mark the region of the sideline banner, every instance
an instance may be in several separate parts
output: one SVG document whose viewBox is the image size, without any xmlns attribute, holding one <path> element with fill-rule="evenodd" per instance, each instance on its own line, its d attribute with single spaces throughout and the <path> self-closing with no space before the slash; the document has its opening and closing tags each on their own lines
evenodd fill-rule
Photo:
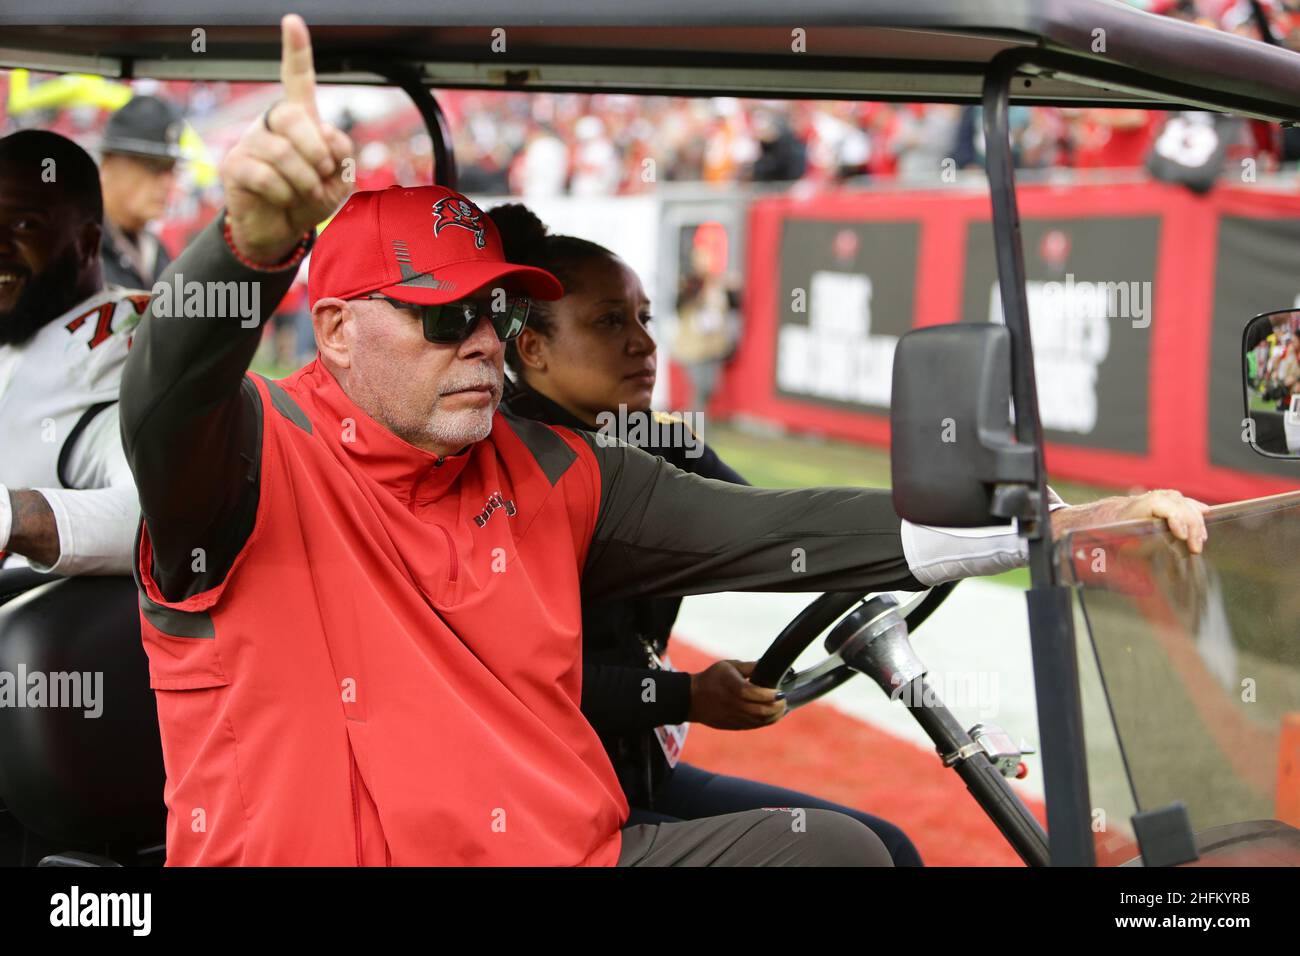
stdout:
<svg viewBox="0 0 1300 956">
<path fill-rule="evenodd" d="M 1200 197 L 1180 187 L 1153 182 L 1114 185 L 1026 186 L 1019 191 L 1036 369 L 1051 476 L 1117 487 L 1174 487 L 1212 502 L 1246 498 L 1300 488 L 1300 464 L 1264 460 L 1241 442 L 1240 332 L 1248 318 L 1261 311 L 1300 305 L 1300 198 L 1260 188 L 1227 187 Z M 761 198 L 750 205 L 745 292 L 745 336 L 712 412 L 747 415 L 787 427 L 881 445 L 887 444 L 890 368 L 896 339 L 911 327 L 957 321 L 1000 321 L 989 202 L 984 190 L 824 194 L 805 199 Z"/>
<path fill-rule="evenodd" d="M 1145 455 L 1149 452 L 1147 387 L 1150 367 L 1155 271 L 1160 224 L 1158 215 L 1029 219 L 1022 226 L 1032 336 L 1041 419 L 1049 442 Z M 974 220 L 967 225 L 965 274 L 961 320 L 1002 323 L 1002 304 L 988 222 Z"/>
<path fill-rule="evenodd" d="M 851 410 L 867 409 L 888 412 L 893 354 L 898 338 L 912 326 L 920 222 L 906 220 L 849 224 L 791 217 L 782 224 L 779 256 L 780 288 L 788 298 L 777 301 L 775 388 L 779 395 Z"/>
</svg>

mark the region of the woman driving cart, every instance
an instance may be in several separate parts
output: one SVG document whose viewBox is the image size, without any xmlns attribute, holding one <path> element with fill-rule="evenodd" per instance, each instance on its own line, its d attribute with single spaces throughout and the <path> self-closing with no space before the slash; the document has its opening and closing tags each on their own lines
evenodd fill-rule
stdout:
<svg viewBox="0 0 1300 956">
<path fill-rule="evenodd" d="M 817 807 L 853 816 L 872 829 L 886 846 L 896 866 L 921 866 L 920 854 L 900 828 L 876 816 L 789 789 L 703 770 L 680 760 L 689 720 L 727 731 L 766 727 L 783 717 L 787 709 L 780 693 L 748 682 L 755 662 L 721 661 L 694 675 L 668 670 L 667 646 L 681 598 L 634 597 L 610 602 L 590 593 L 583 603 L 583 711 L 605 745 L 631 807 L 630 822 L 662 823 L 768 807 Z M 639 446 L 687 472 L 735 484 L 748 484 L 678 418 L 652 412 L 649 405 L 656 374 L 656 344 L 650 333 L 650 305 L 638 276 L 621 258 L 600 245 L 575 237 L 550 234 L 533 212 L 518 204 L 491 209 L 508 260 L 544 269 L 561 280 L 566 294 L 556 302 L 533 302 L 527 327 L 507 347 L 505 362 L 516 378 L 502 405 L 508 411 L 553 425 L 598 431 L 602 423 L 641 417 L 649 427 L 620 429 L 623 440 L 651 436 Z M 645 686 L 658 690 L 647 700 Z"/>
</svg>

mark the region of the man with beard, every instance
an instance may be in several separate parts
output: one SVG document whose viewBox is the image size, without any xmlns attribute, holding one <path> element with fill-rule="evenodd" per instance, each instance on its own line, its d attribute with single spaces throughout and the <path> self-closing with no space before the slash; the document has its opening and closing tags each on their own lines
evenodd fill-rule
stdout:
<svg viewBox="0 0 1300 956">
<path fill-rule="evenodd" d="M 149 302 L 147 296 L 116 289 L 104 291 L 100 259 L 103 209 L 98 171 L 91 157 L 72 141 L 53 133 L 28 129 L 0 139 L 0 449 L 0 568 L 24 567 L 61 574 L 127 574 L 139 508 L 134 483 L 121 449 L 117 410 L 118 388 L 132 330 Z"/>
</svg>

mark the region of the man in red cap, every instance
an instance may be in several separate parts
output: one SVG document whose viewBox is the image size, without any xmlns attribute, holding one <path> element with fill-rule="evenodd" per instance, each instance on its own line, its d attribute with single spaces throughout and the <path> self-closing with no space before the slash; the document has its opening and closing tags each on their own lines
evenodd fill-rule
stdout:
<svg viewBox="0 0 1300 956">
<path fill-rule="evenodd" d="M 581 595 L 683 594 L 719 590 L 918 589 L 887 492 L 840 488 L 782 492 L 727 485 L 690 475 L 623 443 L 500 413 L 504 345 L 526 322 L 529 298 L 561 295 L 553 275 L 505 261 L 494 225 L 465 197 L 441 187 L 397 188 L 354 195 L 316 241 L 309 284 L 319 357 L 280 383 L 244 374 L 258 343 L 257 330 L 209 305 L 202 318 L 164 315 L 154 306 L 138 332 L 121 388 L 123 439 L 145 513 L 136 553 L 143 633 L 163 736 L 170 864 L 890 865 L 884 845 L 856 819 L 824 811 L 754 811 L 689 822 L 623 827 L 628 807 L 601 742 L 581 713 Z M 315 115 L 310 47 L 303 22 L 284 19 L 283 99 L 241 141 L 222 167 L 228 208 L 171 268 L 209 290 L 256 282 L 268 312 L 285 292 L 319 222 L 347 195 L 339 169 L 351 146 Z"/>
<path fill-rule="evenodd" d="M 129 359 L 122 394 L 123 443 L 139 485 L 144 517 L 137 550 L 143 633 L 158 708 L 167 774 L 168 863 L 276 865 L 803 863 L 889 865 L 888 852 L 868 828 L 841 814 L 764 812 L 620 831 L 628 806 L 599 739 L 581 713 L 581 586 L 620 591 L 774 583 L 790 578 L 787 545 L 736 542 L 738 501 L 640 451 L 500 414 L 504 344 L 524 326 L 530 297 L 557 298 L 563 289 L 548 272 L 506 263 L 494 225 L 471 202 L 447 188 L 395 188 L 353 196 L 316 241 L 308 284 L 320 356 L 280 383 L 245 375 L 259 332 L 209 294 L 203 317 L 161 314 L 156 300 Z M 267 313 L 285 292 L 319 222 L 348 194 L 339 167 L 351 144 L 315 116 L 310 49 L 302 21 L 288 17 L 282 71 L 286 94 L 226 158 L 226 213 L 190 246 L 165 275 L 212 290 L 256 282 Z M 912 585 L 886 495 L 854 505 L 826 500 L 824 513 L 799 523 L 808 501 L 760 491 L 794 536 L 817 536 L 848 521 L 895 528 L 882 550 L 839 542 L 811 552 L 831 574 L 808 574 L 806 587 Z M 655 538 L 685 520 L 696 556 L 672 556 Z M 647 515 L 662 500 L 680 513 Z"/>
</svg>

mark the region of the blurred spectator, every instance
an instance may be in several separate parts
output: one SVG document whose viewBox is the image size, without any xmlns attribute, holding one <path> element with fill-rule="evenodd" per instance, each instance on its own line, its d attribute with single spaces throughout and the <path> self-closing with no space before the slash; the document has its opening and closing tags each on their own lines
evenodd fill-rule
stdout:
<svg viewBox="0 0 1300 956">
<path fill-rule="evenodd" d="M 753 124 L 760 152 L 752 166 L 750 176 L 755 182 L 783 182 L 797 180 L 803 176 L 807 167 L 807 153 L 805 144 L 796 137 L 787 120 L 768 110 L 760 109 L 754 113 Z"/>
<path fill-rule="evenodd" d="M 961 109 L 953 150 L 954 161 L 958 169 L 966 169 L 984 164 L 983 134 L 981 126 L 982 112 L 980 107 L 966 106 Z"/>
<path fill-rule="evenodd" d="M 672 357 L 683 366 L 691 381 L 694 407 L 701 411 L 707 409 L 717 387 L 721 368 L 735 350 L 739 337 L 738 296 L 725 277 L 725 262 L 719 260 L 708 240 L 708 230 L 700 228 L 692 239 L 690 265 L 681 282 L 676 306 L 677 324 L 672 341 Z"/>
<path fill-rule="evenodd" d="M 866 174 L 873 147 L 869 134 L 854 121 L 853 112 L 857 105 L 852 103 L 826 103 L 823 109 L 816 110 L 811 117 L 811 160 L 821 179 L 837 180 Z"/>
<path fill-rule="evenodd" d="M 532 129 L 517 166 L 517 177 L 514 183 L 515 191 L 526 198 L 539 198 L 562 194 L 568 178 L 568 152 L 563 141 L 544 126 L 538 124 Z"/>
<path fill-rule="evenodd" d="M 901 129 L 901 114 L 908 107 L 879 103 L 865 103 L 858 106 L 860 123 L 866 127 L 871 145 L 870 155 L 867 161 L 867 172 L 875 178 L 891 178 L 896 175 L 898 162 L 898 142 Z"/>
<path fill-rule="evenodd" d="M 956 106 L 944 104 L 926 105 L 914 104 L 900 109 L 898 132 L 893 143 L 898 155 L 897 171 L 901 180 L 915 182 L 936 182 L 943 171 L 943 160 L 953 158 L 961 110 Z"/>
<path fill-rule="evenodd" d="M 477 114 L 468 122 L 457 125 L 454 136 L 459 189 L 468 194 L 505 195 L 510 192 L 509 175 L 510 153 L 501 130 L 497 125 L 487 121 L 485 115 Z"/>
<path fill-rule="evenodd" d="M 1023 167 L 1037 169 L 1051 168 L 1069 165 L 1071 150 L 1069 122 L 1060 109 L 1033 109 L 1028 112 L 1028 121 L 1019 132 L 1017 147 L 1017 163 Z"/>
<path fill-rule="evenodd" d="M 1080 168 L 1129 168 L 1141 166 L 1151 148 L 1156 128 L 1164 116 L 1158 111 L 1135 109 L 1087 109 L 1066 112 L 1072 118 L 1071 133 L 1073 144 L 1073 165 Z"/>
<path fill-rule="evenodd" d="M 371 141 L 362 146 L 357 157 L 356 187 L 360 190 L 373 190 L 386 188 L 399 182 L 394 166 L 394 154 L 387 144 L 379 141 Z"/>
<path fill-rule="evenodd" d="M 706 138 L 703 159 L 702 180 L 716 184 L 736 181 L 757 156 L 758 148 L 748 129 L 748 124 L 741 101 L 731 98 L 716 98 L 712 102 L 717 118 Z"/>
<path fill-rule="evenodd" d="M 576 140 L 573 156 L 573 169 L 569 192 L 576 196 L 598 196 L 615 194 L 623 177 L 619 155 L 607 137 L 604 124 L 599 117 L 588 115 L 579 119 L 574 128 Z"/>
<path fill-rule="evenodd" d="M 148 226 L 164 214 L 175 180 L 175 168 L 181 153 L 179 144 L 184 122 L 178 107 L 156 96 L 136 96 L 110 117 L 101 145 L 102 157 L 100 167 L 104 206 L 104 230 L 102 252 L 105 282 L 131 288 L 148 289 L 172 260 L 159 238 Z"/>
</svg>

